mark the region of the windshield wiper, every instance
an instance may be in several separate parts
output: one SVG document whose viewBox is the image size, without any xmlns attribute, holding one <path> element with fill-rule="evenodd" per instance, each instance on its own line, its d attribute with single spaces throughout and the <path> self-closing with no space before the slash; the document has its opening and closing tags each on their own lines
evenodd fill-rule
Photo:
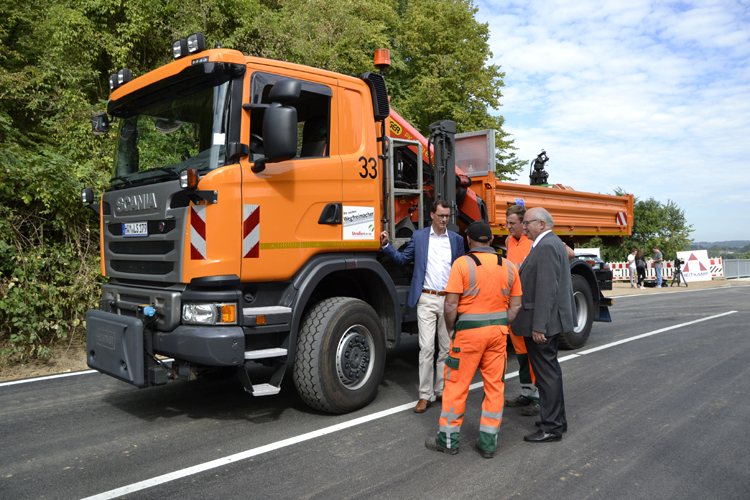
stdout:
<svg viewBox="0 0 750 500">
<path fill-rule="evenodd" d="M 155 167 L 138 173 L 144 173 L 159 170 L 159 171 L 163 171 L 169 173 L 171 178 L 175 179 L 179 179 L 180 175 L 172 169 L 168 167 Z"/>
<path fill-rule="evenodd" d="M 124 182 L 128 184 L 126 185 L 130 185 L 134 184 L 130 180 L 123 176 L 117 176 L 112 178 L 111 178 L 110 182 L 112 182 L 116 180 L 122 181 Z"/>
</svg>

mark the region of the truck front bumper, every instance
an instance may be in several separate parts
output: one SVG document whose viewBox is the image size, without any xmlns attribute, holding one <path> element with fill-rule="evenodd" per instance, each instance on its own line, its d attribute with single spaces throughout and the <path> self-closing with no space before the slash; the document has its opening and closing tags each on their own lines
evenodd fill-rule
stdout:
<svg viewBox="0 0 750 500">
<path fill-rule="evenodd" d="M 92 368 L 138 387 L 148 386 L 149 378 L 146 368 L 150 363 L 146 361 L 148 340 L 143 335 L 152 335 L 153 353 L 200 365 L 216 367 L 227 366 L 241 366 L 244 362 L 245 339 L 242 328 L 238 326 L 226 327 L 180 325 L 171 332 L 144 332 L 143 322 L 137 318 L 96 310 L 89 310 L 86 317 L 87 363 Z"/>
<path fill-rule="evenodd" d="M 244 362 L 245 341 L 243 330 L 240 326 L 209 326 L 193 326 L 181 325 L 171 332 L 156 332 L 154 336 L 154 348 L 157 353 L 177 359 L 201 365 L 217 367 L 222 366 L 241 366 Z"/>
</svg>

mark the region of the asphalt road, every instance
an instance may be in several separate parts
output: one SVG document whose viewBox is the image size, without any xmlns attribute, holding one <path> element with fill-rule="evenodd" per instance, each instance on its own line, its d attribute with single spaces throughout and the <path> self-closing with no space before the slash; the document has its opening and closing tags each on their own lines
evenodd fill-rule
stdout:
<svg viewBox="0 0 750 500">
<path fill-rule="evenodd" d="M 470 446 L 477 437 L 482 388 L 470 392 L 458 456 L 447 456 L 424 449 L 424 439 L 436 433 L 439 407 L 419 416 L 411 411 L 417 395 L 417 338 L 408 337 L 401 348 L 390 356 L 377 400 L 367 408 L 352 414 L 337 417 L 310 410 L 298 399 L 289 375 L 279 396 L 258 399 L 245 394 L 236 378 L 174 383 L 141 391 L 103 375 L 91 374 L 11 385 L 0 385 L 0 499 L 61 498 L 191 498 L 511 498 L 697 498 L 747 499 L 750 495 L 750 306 L 750 287 L 740 286 L 657 295 L 633 295 L 615 300 L 612 324 L 596 323 L 588 344 L 582 350 L 561 352 L 569 430 L 560 443 L 537 444 L 523 443 L 522 436 L 534 431 L 533 418 L 521 416 L 517 408 L 506 408 L 495 459 L 482 459 Z M 509 376 L 505 396 L 518 394 L 518 378 Z M 509 360 L 508 373 L 518 369 L 514 359 Z"/>
</svg>

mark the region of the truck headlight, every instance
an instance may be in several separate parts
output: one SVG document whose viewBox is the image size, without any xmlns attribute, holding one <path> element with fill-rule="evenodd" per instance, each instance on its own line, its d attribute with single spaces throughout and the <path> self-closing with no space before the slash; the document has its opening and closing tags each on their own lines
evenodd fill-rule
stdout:
<svg viewBox="0 0 750 500">
<path fill-rule="evenodd" d="M 182 306 L 182 322 L 186 324 L 200 324 L 204 325 L 225 324 L 236 324 L 236 304 L 208 303 L 189 303 Z"/>
</svg>

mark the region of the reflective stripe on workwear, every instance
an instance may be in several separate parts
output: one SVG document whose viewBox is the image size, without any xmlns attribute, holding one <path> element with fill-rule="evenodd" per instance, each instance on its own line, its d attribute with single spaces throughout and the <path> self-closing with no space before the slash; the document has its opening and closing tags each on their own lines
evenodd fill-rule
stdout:
<svg viewBox="0 0 750 500">
<path fill-rule="evenodd" d="M 446 418 L 449 424 L 453 421 L 461 418 L 465 415 L 462 414 L 464 413 L 458 414 L 453 413 L 453 408 L 451 408 L 450 412 L 441 411 L 441 416 L 442 418 Z"/>
<path fill-rule="evenodd" d="M 469 283 L 468 288 L 463 291 L 462 296 L 466 297 L 469 296 L 477 296 L 481 290 L 477 287 L 476 272 L 476 267 L 482 265 L 480 260 L 476 256 L 469 254 L 464 256 L 467 260 L 468 273 Z M 507 266 L 509 276 L 508 281 L 507 288 L 502 289 L 503 296 L 509 296 L 513 281 L 513 267 Z M 498 254 L 498 266 L 502 266 L 502 257 Z"/>
<path fill-rule="evenodd" d="M 510 291 L 512 288 L 513 283 L 514 279 L 514 275 L 513 271 L 514 271 L 512 267 L 508 266 L 508 279 L 507 288 L 503 289 L 502 292 L 504 296 L 508 296 L 510 295 Z"/>
<path fill-rule="evenodd" d="M 476 266 L 475 262 L 479 262 L 475 256 L 470 256 L 465 256 L 467 260 L 469 284 L 467 289 L 464 290 L 462 296 L 478 296 L 480 289 L 477 288 L 476 271 Z"/>
<path fill-rule="evenodd" d="M 502 419 L 503 413 L 502 411 L 498 413 L 489 412 L 484 410 L 482 410 L 482 417 L 491 419 L 500 420 Z"/>
<path fill-rule="evenodd" d="M 499 311 L 497 312 L 478 314 L 462 314 L 459 316 L 455 326 L 456 331 L 472 329 L 495 325 L 508 325 L 507 315 L 507 311 Z"/>
<path fill-rule="evenodd" d="M 448 425 L 439 425 L 439 429 L 436 440 L 438 444 L 446 448 L 451 449 L 458 448 L 460 435 L 461 424 L 461 420 L 463 417 L 463 413 L 455 413 L 455 408 L 451 406 L 449 412 L 441 411 L 441 415 L 440 420 L 446 419 Z M 452 422 L 458 422 L 458 425 L 451 425 Z"/>
<path fill-rule="evenodd" d="M 480 431 L 489 434 L 497 434 L 499 431 L 499 427 L 490 426 L 482 424 L 481 424 L 479 429 Z"/>
<path fill-rule="evenodd" d="M 436 440 L 439 445 L 444 447 L 448 449 L 456 449 L 459 447 L 460 431 L 460 427 L 445 427 L 441 426 L 440 430 L 437 434 Z"/>
</svg>

